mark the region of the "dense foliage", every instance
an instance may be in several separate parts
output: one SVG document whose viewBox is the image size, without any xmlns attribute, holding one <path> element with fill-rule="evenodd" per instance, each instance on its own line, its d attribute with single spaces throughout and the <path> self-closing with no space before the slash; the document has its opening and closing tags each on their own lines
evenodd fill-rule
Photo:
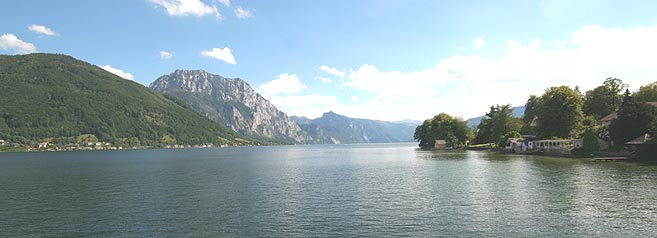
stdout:
<svg viewBox="0 0 657 238">
<path fill-rule="evenodd" d="M 43 54 L 31 54 L 15 56 L 0 56 L 0 134 L 0 138 L 18 143 L 28 144 L 32 141 L 50 140 L 65 143 L 74 143 L 76 137 L 85 134 L 94 135 L 99 140 L 118 145 L 142 145 L 157 146 L 174 144 L 233 143 L 235 134 L 230 130 L 196 113 L 179 100 L 158 94 L 135 82 L 121 78 L 98 67 L 65 55 Z"/>
<path fill-rule="evenodd" d="M 657 100 L 657 82 L 656 82 L 646 85 L 640 87 L 638 91 L 633 94 L 634 99 L 638 102 L 656 102 Z"/>
<path fill-rule="evenodd" d="M 655 125 L 657 124 L 657 107 L 652 106 L 643 102 L 637 102 L 628 90 L 625 94 L 623 100 L 622 105 L 618 113 L 618 118 L 611 123 L 609 130 L 612 140 L 617 144 L 621 144 L 633 139 L 647 132 L 654 132 Z"/>
<path fill-rule="evenodd" d="M 521 117 L 522 123 L 521 135 L 522 134 L 531 135 L 535 135 L 535 131 L 534 128 L 532 124 L 536 118 L 536 112 L 538 104 L 538 97 L 535 95 L 530 95 L 530 97 L 527 101 L 525 105 L 525 110 L 523 116 Z"/>
<path fill-rule="evenodd" d="M 477 128 L 477 133 L 475 139 L 475 143 L 496 143 L 499 147 L 506 143 L 507 138 L 514 137 L 518 137 L 521 127 L 521 123 L 520 119 L 513 117 L 512 110 L 512 105 L 508 104 L 506 105 L 501 105 L 491 106 L 489 111 L 481 121 Z"/>
<path fill-rule="evenodd" d="M 617 145 L 621 145 L 645 133 L 657 134 L 657 108 L 654 104 L 657 99 L 657 82 L 643 86 L 633 94 L 628 89 L 628 85 L 618 78 L 607 78 L 602 85 L 588 91 L 583 96 L 578 93 L 577 89 L 573 90 L 566 86 L 548 88 L 541 97 L 531 96 L 525 105 L 526 109 L 523 118 L 522 134 L 534 134 L 543 139 L 556 138 L 584 138 L 584 144 L 583 153 L 597 150 L 600 146 L 598 139 L 613 143 Z M 618 112 L 618 117 L 608 127 L 601 125 L 597 120 L 614 112 Z M 625 93 L 621 94 L 624 89 Z"/>
<path fill-rule="evenodd" d="M 436 140 L 445 140 L 448 146 L 457 147 L 465 145 L 472 139 L 473 135 L 472 131 L 462 119 L 458 117 L 453 117 L 445 113 L 441 113 L 430 119 L 425 120 L 422 125 L 418 126 L 415 131 L 414 138 L 418 141 L 420 146 L 426 148 L 433 147 Z"/>
<path fill-rule="evenodd" d="M 606 79 L 602 85 L 586 92 L 584 99 L 583 110 L 583 114 L 590 115 L 597 119 L 601 118 L 609 114 L 617 111 L 620 107 L 623 97 L 622 92 L 627 89 L 628 85 L 624 84 L 622 80 L 610 77 Z"/>
<path fill-rule="evenodd" d="M 535 128 L 536 135 L 540 138 L 575 138 L 581 133 L 583 116 L 582 107 L 583 101 L 578 92 L 567 86 L 561 86 L 559 87 L 552 87 L 546 90 L 544 94 L 538 98 L 535 107 L 535 115 L 537 120 L 537 124 Z"/>
</svg>

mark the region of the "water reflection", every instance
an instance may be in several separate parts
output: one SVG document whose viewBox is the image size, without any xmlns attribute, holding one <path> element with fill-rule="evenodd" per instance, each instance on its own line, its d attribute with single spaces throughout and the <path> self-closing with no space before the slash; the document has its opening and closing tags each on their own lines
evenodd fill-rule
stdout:
<svg viewBox="0 0 657 238">
<path fill-rule="evenodd" d="M 499 154 L 479 151 L 422 151 L 409 144 L 382 145 L 283 146 L 271 147 L 71 153 L 42 153 L 0 154 L 0 208 L 5 219 L 0 219 L 0 228 L 7 237 L 56 236 L 139 236 L 305 237 L 309 236 L 354 237 L 444 236 L 449 237 L 596 237 L 653 237 L 657 228 L 657 208 L 656 198 L 657 167 L 622 163 L 596 163 L 585 160 Z"/>
</svg>

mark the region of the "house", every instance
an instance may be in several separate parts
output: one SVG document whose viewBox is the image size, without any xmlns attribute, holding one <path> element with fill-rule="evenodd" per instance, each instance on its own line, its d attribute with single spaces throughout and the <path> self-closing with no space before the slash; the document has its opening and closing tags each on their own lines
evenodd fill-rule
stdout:
<svg viewBox="0 0 657 238">
<path fill-rule="evenodd" d="M 618 118 L 618 114 L 616 111 L 605 116 L 599 120 L 599 122 L 602 126 L 607 127 L 609 127 L 612 121 Z"/>
<path fill-rule="evenodd" d="M 5 140 L 0 139 L 0 146 L 2 146 L 6 145 L 6 144 Z"/>
<path fill-rule="evenodd" d="M 507 139 L 507 144 L 505 148 L 508 152 L 515 153 L 529 154 L 532 153 L 541 153 L 551 155 L 556 155 L 560 156 L 567 155 L 571 155 L 573 149 L 583 148 L 583 139 L 574 139 L 552 140 L 533 140 L 533 137 L 522 138 L 511 138 Z"/>
<path fill-rule="evenodd" d="M 613 112 L 601 118 L 598 122 L 605 127 L 609 127 L 612 121 L 618 118 L 618 112 Z M 644 102 L 647 104 L 652 106 L 657 107 L 657 102 Z"/>
<path fill-rule="evenodd" d="M 540 151 L 546 154 L 561 155 L 571 155 L 572 150 L 582 148 L 583 146 L 583 139 L 563 139 L 561 140 L 543 140 L 533 141 L 531 145 L 533 149 Z"/>
<path fill-rule="evenodd" d="M 437 149 L 442 150 L 447 148 L 447 144 L 446 140 L 435 140 L 434 147 L 434 149 Z"/>
<path fill-rule="evenodd" d="M 651 142 L 653 139 L 653 135 L 646 133 L 632 140 L 625 143 L 625 144 L 631 152 L 633 157 L 638 157 L 640 153 L 652 155 L 653 159 L 657 159 L 655 155 L 657 154 L 657 144 Z"/>
<path fill-rule="evenodd" d="M 41 148 L 45 148 L 47 147 L 49 143 L 47 142 L 42 142 L 38 144 L 38 148 L 41 149 Z"/>
<path fill-rule="evenodd" d="M 533 142 L 531 142 L 527 140 L 524 138 L 508 138 L 506 142 L 506 144 L 505 148 L 508 152 L 515 153 L 525 153 L 530 152 L 532 148 L 528 145 Z"/>
<path fill-rule="evenodd" d="M 532 121 L 530 123 L 530 127 L 537 127 L 539 123 L 539 118 L 538 116 L 534 116 L 532 119 Z"/>
<path fill-rule="evenodd" d="M 632 146 L 639 146 L 648 144 L 649 141 L 653 139 L 652 135 L 646 133 L 632 140 L 625 143 L 625 145 Z"/>
<path fill-rule="evenodd" d="M 519 138 L 509 138 L 507 139 L 505 148 L 508 152 L 515 153 L 522 153 L 526 154 L 538 152 L 534 150 L 533 144 L 536 137 L 535 135 L 521 135 L 521 137 Z"/>
</svg>

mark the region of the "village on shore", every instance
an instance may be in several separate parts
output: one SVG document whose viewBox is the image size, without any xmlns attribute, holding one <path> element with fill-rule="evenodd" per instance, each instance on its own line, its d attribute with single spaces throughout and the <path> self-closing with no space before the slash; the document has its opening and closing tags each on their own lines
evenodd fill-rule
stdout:
<svg viewBox="0 0 657 238">
<path fill-rule="evenodd" d="M 12 143 L 0 139 L 0 147 L 7 149 L 1 151 L 12 152 L 42 152 L 49 151 L 47 152 L 60 151 L 93 151 L 116 150 L 127 150 L 150 149 L 157 148 L 172 149 L 197 148 L 229 147 L 229 144 L 215 145 L 210 143 L 193 145 L 178 144 L 172 145 L 165 145 L 161 147 L 149 146 L 115 146 L 108 142 L 89 142 L 82 144 L 74 144 L 58 145 L 45 141 L 31 145 Z"/>
<path fill-rule="evenodd" d="M 635 93 L 630 92 L 627 84 L 616 78 L 607 78 L 602 85 L 583 94 L 577 87 L 573 89 L 567 86 L 551 87 L 540 97 L 532 95 L 527 101 L 523 115 L 519 118 L 513 117 L 511 104 L 490 106 L 490 110 L 476 127 L 468 128 L 464 121 L 459 118 L 442 113 L 426 121 L 416 129 L 415 138 L 420 142 L 419 146 L 426 149 L 441 150 L 459 149 L 474 150 L 490 150 L 518 154 L 535 154 L 565 157 L 587 157 L 597 161 L 610 160 L 657 160 L 657 140 L 654 136 L 657 131 L 657 82 L 643 86 Z"/>
</svg>

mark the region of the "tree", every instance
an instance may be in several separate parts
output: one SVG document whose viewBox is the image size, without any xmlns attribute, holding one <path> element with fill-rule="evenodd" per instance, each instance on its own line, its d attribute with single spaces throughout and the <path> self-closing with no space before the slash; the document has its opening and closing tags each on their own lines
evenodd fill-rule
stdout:
<svg viewBox="0 0 657 238">
<path fill-rule="evenodd" d="M 536 111 L 538 106 L 538 97 L 534 95 L 531 95 L 529 99 L 527 101 L 525 105 L 525 110 L 522 119 L 523 124 L 522 127 L 521 132 L 524 134 L 535 134 L 535 132 L 532 127 L 531 124 L 534 119 L 536 115 Z"/>
<path fill-rule="evenodd" d="M 567 86 L 561 86 L 559 87 L 551 87 L 539 98 L 536 107 L 536 115 L 538 118 L 538 124 L 536 127 L 537 136 L 541 138 L 571 138 L 579 136 L 581 130 L 583 117 L 582 108 L 583 100 L 576 91 Z"/>
<path fill-rule="evenodd" d="M 657 101 L 657 82 L 654 82 L 654 83 L 643 86 L 640 87 L 638 91 L 634 93 L 633 98 L 638 102 L 652 102 Z"/>
<path fill-rule="evenodd" d="M 623 99 L 622 92 L 628 88 L 627 84 L 624 84 L 622 80 L 610 77 L 606 79 L 602 85 L 597 87 L 592 90 L 587 91 L 584 97 L 583 112 L 587 115 L 591 115 L 598 119 L 618 110 L 619 109 Z"/>
<path fill-rule="evenodd" d="M 488 112 L 477 127 L 477 135 L 474 140 L 478 143 L 495 143 L 499 146 L 504 144 L 509 135 L 515 135 L 519 134 L 521 127 L 521 123 L 519 119 L 513 117 L 513 107 L 509 104 L 504 105 L 496 105 L 490 107 L 490 112 Z"/>
<path fill-rule="evenodd" d="M 571 150 L 573 154 L 579 156 L 589 156 L 594 152 L 599 150 L 600 149 L 600 145 L 598 141 L 598 132 L 600 128 L 599 128 L 595 126 L 590 126 L 592 127 L 587 127 L 582 135 L 583 139 L 582 147 Z"/>
<path fill-rule="evenodd" d="M 618 113 L 618 118 L 611 123 L 609 130 L 611 137 L 615 144 L 623 144 L 645 133 L 652 131 L 654 126 L 657 122 L 657 108 L 642 102 L 636 102 L 633 96 L 630 94 L 629 90 L 626 90 L 621 107 Z"/>
<path fill-rule="evenodd" d="M 98 140 L 96 136 L 92 134 L 84 134 L 76 137 L 76 140 L 75 140 L 77 144 L 86 145 L 90 143 L 94 143 L 98 142 Z"/>
<path fill-rule="evenodd" d="M 445 113 L 441 113 L 430 119 L 425 120 L 422 125 L 418 126 L 415 131 L 414 137 L 419 143 L 420 147 L 427 148 L 433 147 L 436 140 L 446 140 L 449 146 L 456 147 L 464 145 L 473 137 L 471 129 L 467 127 L 467 123 L 458 117 L 453 117 Z"/>
<path fill-rule="evenodd" d="M 167 134 L 163 135 L 160 141 L 163 144 L 171 146 L 175 145 L 177 142 L 176 138 L 175 138 L 170 135 Z"/>
</svg>

